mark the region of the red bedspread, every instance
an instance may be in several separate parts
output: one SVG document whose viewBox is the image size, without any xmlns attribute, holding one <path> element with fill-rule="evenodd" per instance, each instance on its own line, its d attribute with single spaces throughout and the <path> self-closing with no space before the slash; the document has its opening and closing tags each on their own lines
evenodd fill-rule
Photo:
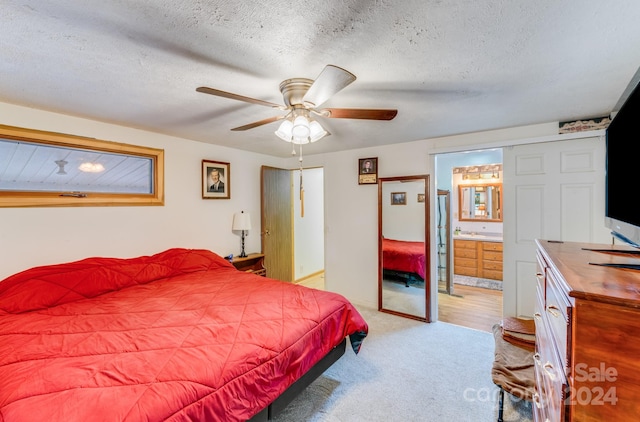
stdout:
<svg viewBox="0 0 640 422">
<path fill-rule="evenodd" d="M 387 270 L 391 270 L 418 274 L 424 281 L 426 274 L 425 246 L 424 242 L 412 241 L 403 241 L 391 239 L 383 239 L 383 268 Z"/>
<path fill-rule="evenodd" d="M 350 335 L 356 354 L 367 331 L 367 325 L 355 308 L 341 295 L 268 279 L 239 271 L 218 255 L 204 250 L 171 249 L 157 255 L 128 259 L 92 258 L 72 263 L 34 268 L 0 281 L 0 421 L 137 421 L 182 420 L 238 421 L 248 419 L 264 408 L 343 339 Z"/>
</svg>

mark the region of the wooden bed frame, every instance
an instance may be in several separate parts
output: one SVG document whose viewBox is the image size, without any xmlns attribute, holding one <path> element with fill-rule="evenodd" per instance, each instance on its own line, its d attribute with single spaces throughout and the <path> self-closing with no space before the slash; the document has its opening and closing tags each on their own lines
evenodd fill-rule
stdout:
<svg viewBox="0 0 640 422">
<path fill-rule="evenodd" d="M 322 359 L 317 363 L 306 373 L 286 390 L 273 402 L 249 420 L 249 422 L 262 422 L 271 420 L 287 407 L 290 402 L 294 399 L 307 387 L 324 372 L 344 354 L 346 347 L 346 337 L 340 344 L 335 347 Z"/>
</svg>

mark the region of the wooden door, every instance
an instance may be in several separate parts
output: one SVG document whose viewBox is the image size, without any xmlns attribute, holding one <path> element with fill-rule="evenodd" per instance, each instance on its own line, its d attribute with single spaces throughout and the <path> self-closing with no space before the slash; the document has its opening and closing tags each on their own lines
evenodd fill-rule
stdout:
<svg viewBox="0 0 640 422">
<path fill-rule="evenodd" d="M 291 174 L 289 170 L 263 166 L 261 176 L 261 228 L 262 250 L 265 255 L 264 261 L 268 277 L 289 282 L 294 281 L 293 217 L 292 204 L 292 183 Z"/>
</svg>

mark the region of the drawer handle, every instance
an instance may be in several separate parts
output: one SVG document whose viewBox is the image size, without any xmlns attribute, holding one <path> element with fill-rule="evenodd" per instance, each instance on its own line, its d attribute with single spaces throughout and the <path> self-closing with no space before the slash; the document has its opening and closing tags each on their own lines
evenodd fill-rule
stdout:
<svg viewBox="0 0 640 422">
<path fill-rule="evenodd" d="M 540 399 L 540 397 L 538 393 L 537 392 L 532 395 L 532 399 L 537 408 L 539 408 L 539 410 L 542 406 Z"/>
<path fill-rule="evenodd" d="M 542 272 L 536 272 L 536 276 L 538 279 L 542 279 L 544 275 Z"/>
<path fill-rule="evenodd" d="M 556 317 L 560 317 L 561 313 L 560 314 L 560 309 L 555 305 L 549 305 L 548 307 L 547 305 L 547 310 L 552 316 Z"/>
<path fill-rule="evenodd" d="M 535 312 L 534 315 L 534 319 L 537 319 L 541 321 L 542 320 L 542 316 L 539 312 Z"/>
<path fill-rule="evenodd" d="M 541 362 L 540 355 L 537 351 L 535 354 L 534 352 L 533 358 L 535 362 L 537 365 L 541 365 Z"/>
<path fill-rule="evenodd" d="M 555 381 L 556 377 L 555 372 L 551 363 L 548 362 L 543 365 L 543 368 L 551 380 L 551 381 Z"/>
</svg>

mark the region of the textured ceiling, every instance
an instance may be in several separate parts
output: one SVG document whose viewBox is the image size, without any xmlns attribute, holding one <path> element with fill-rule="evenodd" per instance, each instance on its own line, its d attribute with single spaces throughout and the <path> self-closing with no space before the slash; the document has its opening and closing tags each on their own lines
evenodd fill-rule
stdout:
<svg viewBox="0 0 640 422">
<path fill-rule="evenodd" d="M 393 121 L 319 119 L 332 135 L 305 148 L 305 155 L 501 128 L 609 115 L 640 64 L 640 3 L 636 0 L 485 0 L 381 0 L 303 1 L 93 0 L 2 0 L 0 7 L 0 101 L 164 133 L 190 139 L 284 157 L 291 155 L 291 146 L 274 136 L 278 122 L 239 132 L 230 129 L 282 113 L 271 108 L 196 92 L 197 87 L 206 86 L 282 105 L 279 83 L 287 78 L 316 78 L 327 63 L 342 67 L 357 75 L 357 80 L 333 96 L 323 106 L 353 108 L 397 108 L 398 115 Z"/>
</svg>

